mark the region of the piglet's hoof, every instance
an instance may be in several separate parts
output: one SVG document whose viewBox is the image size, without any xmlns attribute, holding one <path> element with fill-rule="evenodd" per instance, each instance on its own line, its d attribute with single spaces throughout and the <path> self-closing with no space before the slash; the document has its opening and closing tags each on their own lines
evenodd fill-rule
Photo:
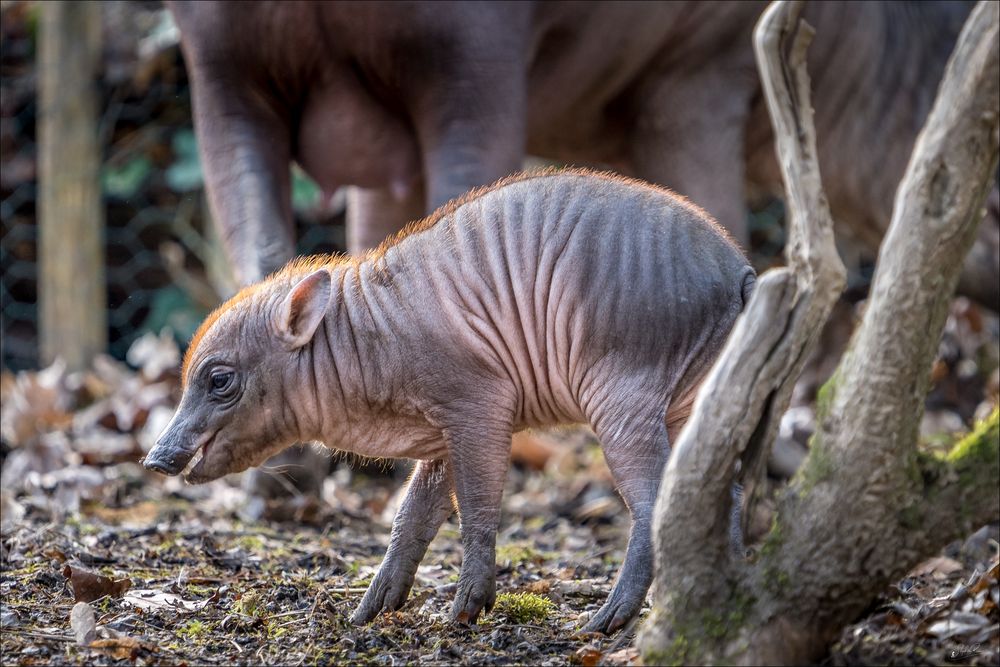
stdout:
<svg viewBox="0 0 1000 667">
<path fill-rule="evenodd" d="M 484 609 L 487 613 L 493 608 L 495 601 L 495 581 L 493 577 L 471 581 L 464 579 L 460 580 L 458 588 L 451 612 L 451 618 L 453 622 L 471 625 L 476 623 L 480 614 Z"/>
<path fill-rule="evenodd" d="M 598 633 L 609 635 L 623 627 L 640 611 L 642 600 L 640 597 L 638 604 L 623 600 L 609 599 L 581 630 L 579 634 Z"/>
<path fill-rule="evenodd" d="M 358 607 L 350 619 L 353 625 L 364 625 L 372 620 L 381 613 L 394 611 L 402 607 L 406 600 L 414 579 L 413 575 L 407 575 L 394 572 L 384 572 L 380 570 L 371 583 Z"/>
</svg>

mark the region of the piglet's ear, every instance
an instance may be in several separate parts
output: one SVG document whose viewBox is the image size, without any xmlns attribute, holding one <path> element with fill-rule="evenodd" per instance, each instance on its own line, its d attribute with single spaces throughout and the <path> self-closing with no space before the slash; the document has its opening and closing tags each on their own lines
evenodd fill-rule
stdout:
<svg viewBox="0 0 1000 667">
<path fill-rule="evenodd" d="M 326 269 L 319 269 L 295 285 L 278 310 L 277 325 L 278 333 L 290 349 L 297 349 L 310 341 L 328 309 L 332 290 L 332 277 Z"/>
</svg>

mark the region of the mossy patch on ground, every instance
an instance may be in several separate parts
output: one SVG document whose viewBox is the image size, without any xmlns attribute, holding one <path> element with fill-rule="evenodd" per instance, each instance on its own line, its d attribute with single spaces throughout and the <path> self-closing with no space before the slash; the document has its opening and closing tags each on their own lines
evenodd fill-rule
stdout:
<svg viewBox="0 0 1000 667">
<path fill-rule="evenodd" d="M 544 621 L 556 607 L 552 600 L 544 596 L 528 592 L 521 592 L 517 593 L 501 593 L 497 597 L 493 613 L 505 620 L 512 623 L 523 624 Z"/>
</svg>

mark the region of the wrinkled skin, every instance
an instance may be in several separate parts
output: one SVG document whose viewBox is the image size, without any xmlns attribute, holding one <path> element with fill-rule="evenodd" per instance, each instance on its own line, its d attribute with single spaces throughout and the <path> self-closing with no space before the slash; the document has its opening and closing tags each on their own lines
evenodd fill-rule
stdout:
<svg viewBox="0 0 1000 667">
<path fill-rule="evenodd" d="M 463 561 L 451 618 L 472 624 L 495 600 L 495 542 L 513 431 L 582 421 L 594 429 L 632 521 L 626 557 L 609 599 L 584 629 L 609 633 L 638 614 L 652 578 L 651 517 L 671 435 L 681 428 L 697 386 L 724 343 L 754 284 L 754 272 L 741 252 L 703 212 L 666 191 L 634 181 L 569 171 L 519 178 L 451 206 L 385 250 L 358 260 L 328 258 L 299 262 L 237 295 L 209 317 L 191 344 L 183 371 L 184 394 L 176 416 L 144 462 L 147 468 L 177 475 L 201 447 L 202 457 L 186 478 L 199 483 L 254 466 L 292 441 L 310 441 L 372 457 L 419 460 L 394 523 L 386 557 L 352 619 L 359 624 L 404 603 L 425 550 L 456 501 L 461 521 Z"/>
<path fill-rule="evenodd" d="M 357 253 L 376 246 L 388 234 L 475 186 L 489 183 L 519 168 L 526 152 L 566 163 L 607 165 L 678 191 L 703 207 L 746 244 L 746 192 L 781 195 L 782 186 L 751 47 L 751 31 L 765 2 L 512 2 L 441 3 L 437 2 L 168 2 L 177 20 L 192 79 L 195 119 L 211 203 L 239 281 L 247 285 L 281 266 L 293 255 L 288 163 L 294 159 L 328 191 L 348 184 L 348 250 Z M 895 191 L 971 2 L 808 3 L 803 17 L 818 29 L 809 53 L 820 164 L 837 229 L 873 255 L 889 222 Z M 959 290 L 993 309 L 1000 309 L 1000 228 L 995 193 L 979 241 L 967 259 Z"/>
</svg>

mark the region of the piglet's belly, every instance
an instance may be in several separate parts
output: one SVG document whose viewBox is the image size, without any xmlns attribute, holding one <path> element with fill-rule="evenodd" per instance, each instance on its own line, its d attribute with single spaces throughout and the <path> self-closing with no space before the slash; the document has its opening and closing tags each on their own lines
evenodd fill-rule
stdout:
<svg viewBox="0 0 1000 667">
<path fill-rule="evenodd" d="M 353 424 L 337 433 L 325 436 L 322 441 L 324 445 L 333 450 L 359 454 L 368 457 L 396 459 L 435 460 L 447 457 L 447 449 L 441 431 L 424 422 L 413 423 L 408 420 L 388 419 L 374 420 Z"/>
</svg>

